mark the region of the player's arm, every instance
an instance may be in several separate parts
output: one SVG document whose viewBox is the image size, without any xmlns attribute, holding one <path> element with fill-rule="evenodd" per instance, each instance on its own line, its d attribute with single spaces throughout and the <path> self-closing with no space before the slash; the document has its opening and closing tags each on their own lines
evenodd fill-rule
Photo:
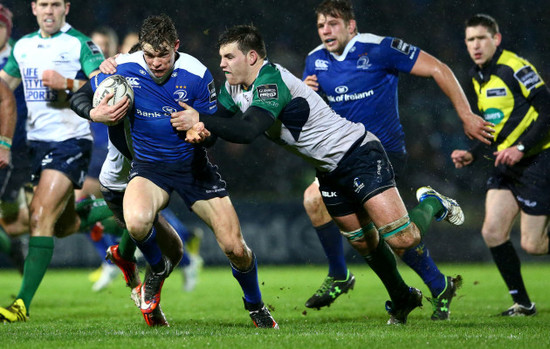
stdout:
<svg viewBox="0 0 550 349">
<path fill-rule="evenodd" d="M 42 77 L 43 82 L 44 86 L 50 87 L 51 89 L 58 90 L 69 90 L 73 92 L 77 92 L 82 85 L 86 84 L 87 80 L 66 78 L 56 71 L 54 70 L 44 70 Z M 98 74 L 101 71 L 97 70 L 90 73 L 90 78 Z"/>
<path fill-rule="evenodd" d="M 471 139 L 475 138 L 486 144 L 491 144 L 493 139 L 494 125 L 473 113 L 463 90 L 451 69 L 445 64 L 424 51 L 420 51 L 418 58 L 413 67 L 410 73 L 417 76 L 430 77 L 434 79 L 440 88 L 451 101 L 461 120 L 462 120 L 465 134 Z"/>
<path fill-rule="evenodd" d="M 184 111 L 179 112 L 177 117 L 172 117 L 172 125 L 179 131 L 186 131 L 190 129 L 199 122 L 202 122 L 207 130 L 213 134 L 229 142 L 245 144 L 250 143 L 269 128 L 273 124 L 274 119 L 271 113 L 264 109 L 255 106 L 249 107 L 245 113 L 233 113 L 226 109 L 219 103 L 217 112 L 213 115 L 201 114 L 187 104 L 179 102 L 184 107 Z"/>
<path fill-rule="evenodd" d="M 9 86 L 5 81 L 0 80 L 0 168 L 3 168 L 9 165 L 11 160 L 11 147 L 17 118 L 15 98 L 12 91 Z"/>
<path fill-rule="evenodd" d="M 3 70 L 1 70 L 0 73 L 0 79 L 4 81 L 9 87 L 12 91 L 16 89 L 19 85 L 21 82 L 21 78 L 13 77 L 15 76 L 10 75 Z"/>
<path fill-rule="evenodd" d="M 98 106 L 94 108 L 92 103 L 93 99 L 94 91 L 90 80 L 71 97 L 70 104 L 71 109 L 81 117 L 96 122 L 100 122 L 109 125 L 114 125 L 124 118 L 129 107 L 129 102 L 128 97 L 111 106 L 106 103 L 115 95 L 111 93 L 105 96 Z"/>
</svg>

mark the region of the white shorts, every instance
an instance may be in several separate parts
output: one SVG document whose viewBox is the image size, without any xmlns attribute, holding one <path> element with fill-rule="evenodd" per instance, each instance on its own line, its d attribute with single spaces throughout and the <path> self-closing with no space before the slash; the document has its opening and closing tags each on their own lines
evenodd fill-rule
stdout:
<svg viewBox="0 0 550 349">
<path fill-rule="evenodd" d="M 100 172 L 99 181 L 101 185 L 110 190 L 120 192 L 125 191 L 128 181 L 128 177 L 131 167 L 131 162 L 119 152 L 109 139 L 108 148 L 108 153 Z"/>
</svg>

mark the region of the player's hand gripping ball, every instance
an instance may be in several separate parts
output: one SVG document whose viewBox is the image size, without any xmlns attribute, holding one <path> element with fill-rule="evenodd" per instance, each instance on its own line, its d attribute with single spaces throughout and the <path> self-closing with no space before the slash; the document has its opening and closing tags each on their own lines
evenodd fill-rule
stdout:
<svg viewBox="0 0 550 349">
<path fill-rule="evenodd" d="M 93 108 L 97 107 L 107 94 L 114 93 L 114 96 L 109 100 L 107 104 L 111 106 L 121 101 L 124 97 L 128 97 L 130 102 L 129 110 L 131 109 L 134 101 L 134 92 L 132 87 L 124 77 L 120 75 L 111 75 L 102 81 L 97 88 L 94 94 L 93 99 Z"/>
</svg>

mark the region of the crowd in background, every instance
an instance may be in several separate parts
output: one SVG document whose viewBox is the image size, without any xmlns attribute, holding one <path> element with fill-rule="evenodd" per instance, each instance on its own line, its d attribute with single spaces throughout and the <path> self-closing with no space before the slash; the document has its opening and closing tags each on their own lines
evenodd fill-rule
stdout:
<svg viewBox="0 0 550 349">
<path fill-rule="evenodd" d="M 165 12 L 174 18 L 182 43 L 180 49 L 200 58 L 210 69 L 218 85 L 225 79 L 218 68 L 219 61 L 216 45 L 217 36 L 227 27 L 239 23 L 252 23 L 259 27 L 267 44 L 271 60 L 280 63 L 301 77 L 306 55 L 320 43 L 317 35 L 314 8 L 320 2 L 316 0 L 293 1 L 283 0 L 248 1 L 170 0 L 155 2 L 140 0 L 129 1 L 101 0 L 93 1 L 74 1 L 67 20 L 87 34 L 100 25 L 111 26 L 121 38 L 130 31 L 136 31 L 145 16 Z M 359 31 L 398 37 L 431 53 L 450 66 L 466 90 L 470 83 L 467 74 L 471 64 L 464 45 L 463 21 L 476 12 L 490 13 L 499 21 L 503 32 L 503 47 L 520 52 L 538 68 L 545 81 L 550 81 L 550 45 L 545 37 L 550 30 L 550 5 L 535 1 L 496 1 L 448 2 L 429 0 L 381 1 L 353 1 L 356 13 Z M 452 150 L 468 144 L 460 122 L 448 100 L 433 81 L 403 76 L 400 91 L 401 118 L 406 130 L 410 177 L 406 179 L 411 190 L 403 193 L 406 200 L 417 186 L 429 184 L 466 201 L 462 206 L 481 205 L 485 176 L 476 169 L 456 171 L 449 157 Z M 234 198 L 255 198 L 270 199 L 295 197 L 300 200 L 303 191 L 315 174 L 302 160 L 287 153 L 265 140 L 259 139 L 263 146 L 249 147 L 219 141 L 209 152 L 214 162 L 220 166 Z M 14 12 L 13 38 L 17 38 L 35 29 L 36 22 L 30 11 L 30 1 L 4 1 Z"/>
</svg>

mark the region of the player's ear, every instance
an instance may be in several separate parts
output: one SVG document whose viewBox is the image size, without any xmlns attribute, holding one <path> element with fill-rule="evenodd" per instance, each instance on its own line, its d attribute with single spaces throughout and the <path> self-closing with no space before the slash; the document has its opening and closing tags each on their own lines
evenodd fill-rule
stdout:
<svg viewBox="0 0 550 349">
<path fill-rule="evenodd" d="M 250 50 L 247 55 L 249 65 L 255 65 L 259 57 L 257 52 L 254 50 Z"/>
<path fill-rule="evenodd" d="M 176 41 L 174 45 L 174 50 L 177 52 L 179 48 L 180 44 L 180 40 L 179 39 L 177 40 Z"/>
<path fill-rule="evenodd" d="M 502 40 L 502 36 L 501 33 L 496 33 L 494 36 L 495 45 L 498 46 L 499 46 Z"/>
<path fill-rule="evenodd" d="M 353 34 L 357 32 L 357 25 L 355 20 L 354 19 L 350 19 L 348 26 L 348 30 L 350 34 Z"/>
</svg>

